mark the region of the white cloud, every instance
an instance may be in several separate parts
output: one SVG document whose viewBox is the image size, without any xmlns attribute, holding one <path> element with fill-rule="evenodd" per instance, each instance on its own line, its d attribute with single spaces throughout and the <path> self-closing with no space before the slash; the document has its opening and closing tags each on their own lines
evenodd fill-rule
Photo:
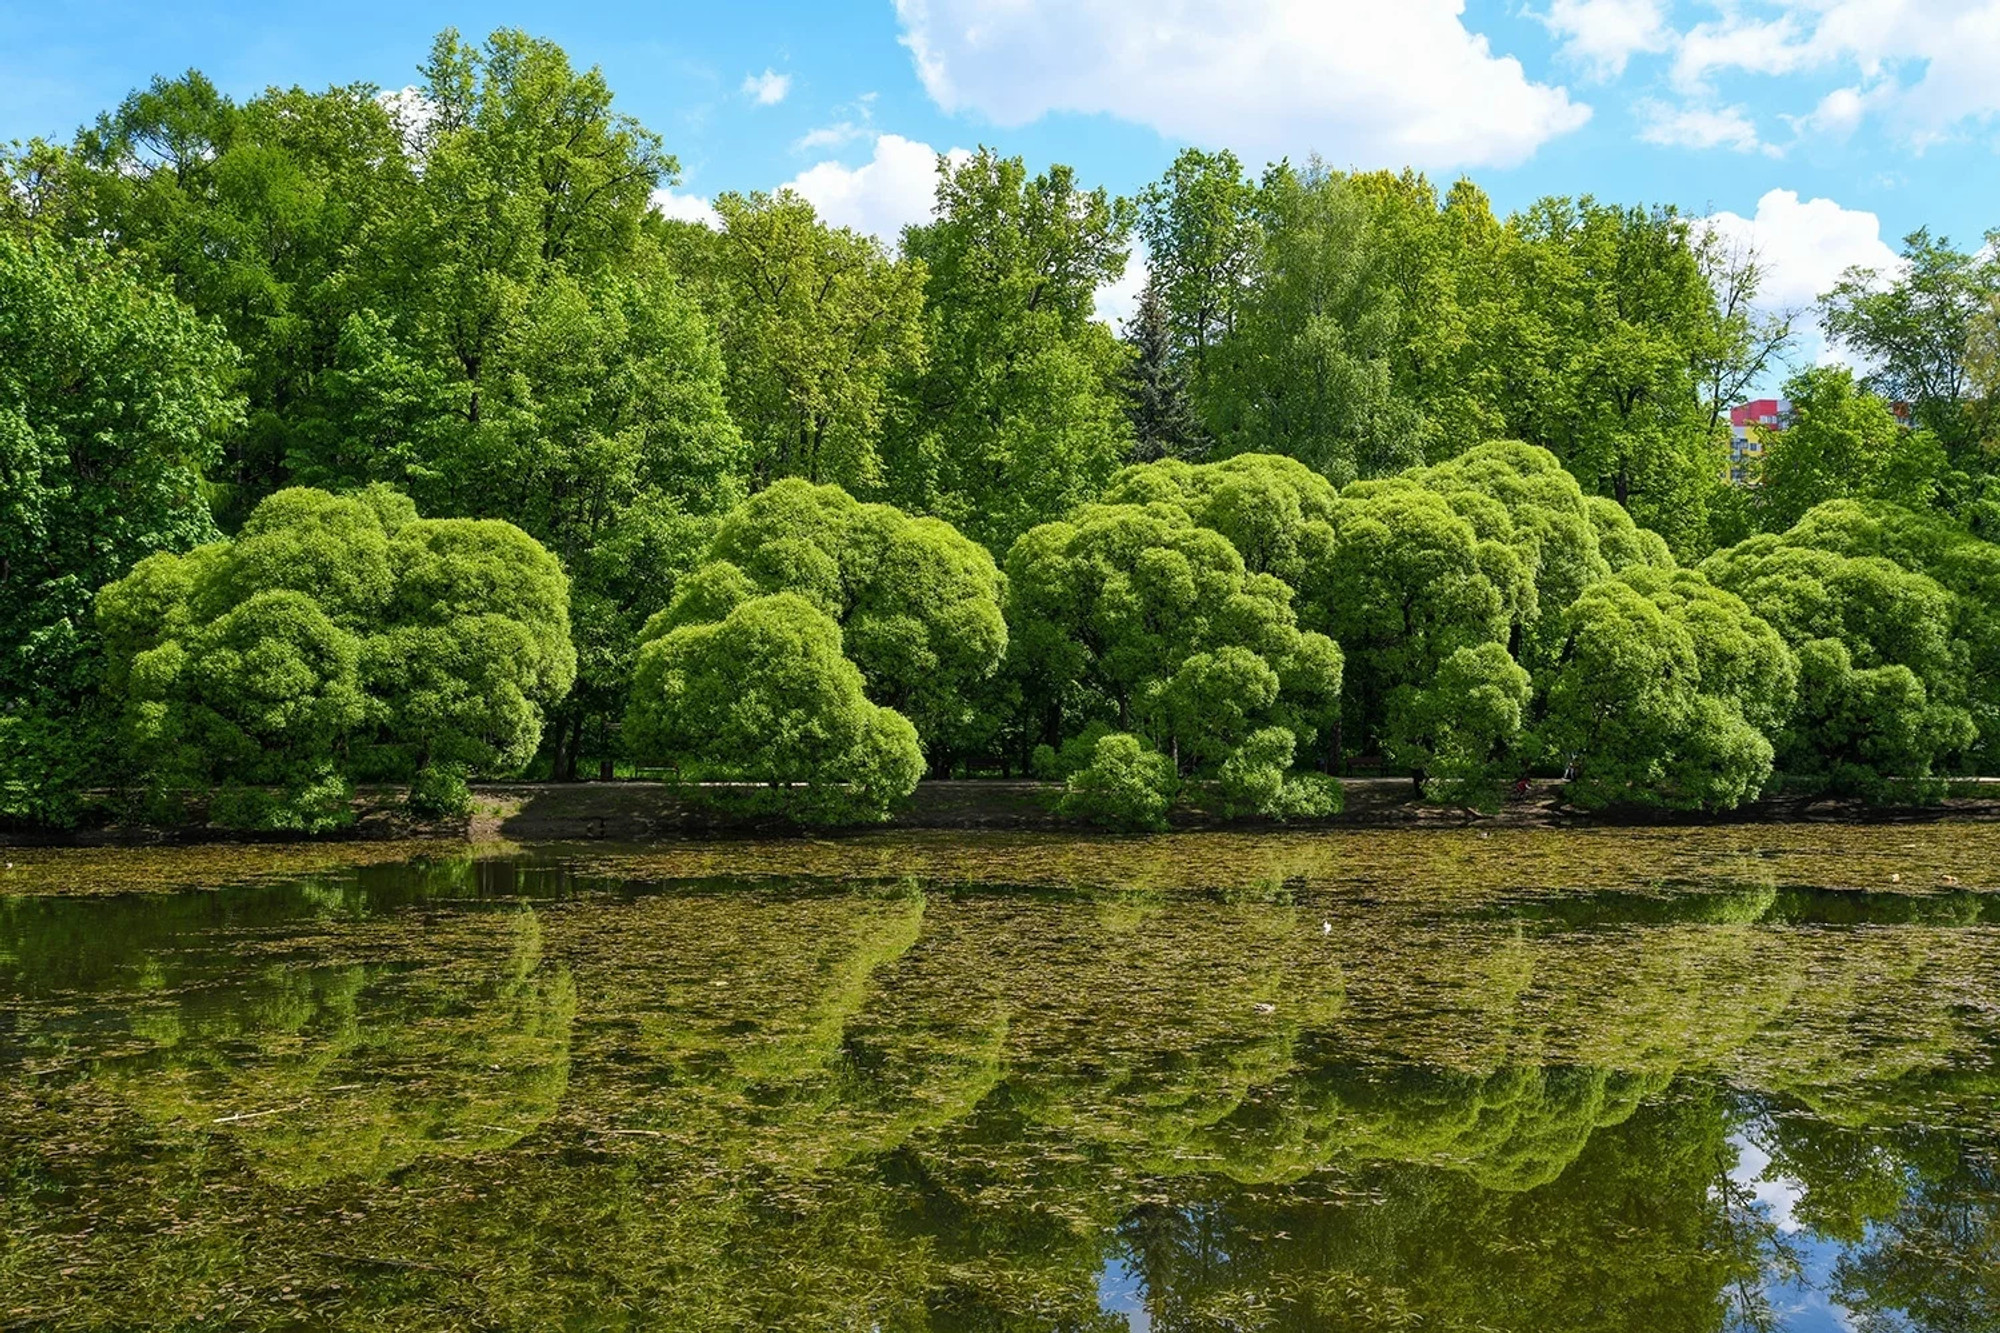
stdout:
<svg viewBox="0 0 2000 1333">
<path fill-rule="evenodd" d="M 1136 314 L 1140 297 L 1148 280 L 1148 257 L 1143 247 L 1135 246 L 1126 263 L 1124 274 L 1117 280 L 1099 287 L 1094 294 L 1094 318 L 1110 326 L 1114 332 L 1122 332 L 1125 324 Z"/>
<path fill-rule="evenodd" d="M 836 119 L 832 123 L 811 129 L 792 144 L 793 150 L 800 152 L 839 147 L 874 135 L 873 110 L 878 97 L 876 92 L 870 91 L 862 94 L 852 102 L 835 108 L 832 113 Z"/>
<path fill-rule="evenodd" d="M 839 147 L 864 137 L 872 132 L 867 125 L 848 120 L 844 120 L 825 126 L 817 127 L 809 131 L 794 142 L 793 150 L 800 151 Z"/>
<path fill-rule="evenodd" d="M 1828 198 L 1804 200 L 1793 190 L 1771 189 L 1760 198 L 1753 218 L 1726 211 L 1710 215 L 1703 223 L 1736 245 L 1754 249 L 1765 272 L 1758 303 L 1772 309 L 1802 310 L 1835 285 L 1844 271 L 1852 266 L 1892 271 L 1901 262 L 1882 237 L 1879 219 L 1875 213 L 1845 208 Z"/>
<path fill-rule="evenodd" d="M 773 105 L 783 101 L 789 92 L 791 81 L 791 75 L 778 73 L 768 68 L 760 75 L 746 76 L 740 91 L 750 97 L 759 105 Z"/>
<path fill-rule="evenodd" d="M 1740 106 L 1673 106 L 1649 99 L 1639 103 L 1637 108 L 1644 122 L 1640 138 L 1649 143 L 1698 149 L 1728 148 L 1740 152 L 1762 151 L 1775 156 L 1778 151 L 1763 143 L 1746 109 Z"/>
<path fill-rule="evenodd" d="M 1168 138 L 1228 145 L 1248 154 L 1301 157 L 1315 150 L 1337 165 L 1445 167 L 1518 164 L 1542 144 L 1583 124 L 1591 113 L 1563 89 L 1531 81 L 1516 58 L 1494 54 L 1486 38 L 1465 29 L 1462 0 L 1055 0 L 895 0 L 906 44 L 929 96 L 947 111 L 975 111 L 1003 126 L 1023 125 L 1051 112 L 1102 113 L 1148 125 Z"/>
<path fill-rule="evenodd" d="M 1675 36 L 1666 23 L 1665 0 L 1554 0 L 1547 14 L 1538 17 L 1562 40 L 1561 51 L 1565 57 L 1589 69 L 1599 80 L 1621 76 L 1633 54 L 1669 51 Z"/>
<path fill-rule="evenodd" d="M 669 189 L 656 189 L 651 196 L 651 204 L 666 217 L 677 220 L 698 223 L 716 230 L 722 230 L 722 220 L 708 199 L 697 195 L 676 193 Z"/>
<path fill-rule="evenodd" d="M 2000 112 L 2000 0 L 1790 0 L 1769 18 L 1747 18 L 1727 4 L 1721 17 L 1695 26 L 1681 39 L 1674 66 L 1674 82 L 1689 91 L 1711 88 L 1716 75 L 1736 71 L 1760 81 L 1798 72 L 1851 68 L 1860 74 L 1856 85 L 1827 97 L 1811 115 L 1798 118 L 1802 127 L 1851 132 L 1867 114 L 1878 113 L 1908 141 L 1921 145 L 1956 133 L 1966 122 L 1984 122 Z"/>
<path fill-rule="evenodd" d="M 436 116 L 438 108 L 418 85 L 410 85 L 395 91 L 383 90 L 376 93 L 376 101 L 385 108 L 396 127 L 406 153 L 412 157 L 420 156 L 430 127 Z"/>
<path fill-rule="evenodd" d="M 835 161 L 819 162 L 785 184 L 813 204 L 820 216 L 832 225 L 849 227 L 877 236 L 893 247 L 905 225 L 929 220 L 933 214 L 937 180 L 937 151 L 927 144 L 889 133 L 877 137 L 870 161 L 854 168 Z M 952 148 L 947 155 L 955 163 L 971 156 L 966 149 Z"/>
<path fill-rule="evenodd" d="M 1872 98 L 1871 91 L 1860 88 L 1840 88 L 1827 93 L 1809 114 L 1799 117 L 1788 117 L 1797 133 L 1821 135 L 1843 140 L 1851 136 L 1860 125 L 1869 110 Z"/>
</svg>

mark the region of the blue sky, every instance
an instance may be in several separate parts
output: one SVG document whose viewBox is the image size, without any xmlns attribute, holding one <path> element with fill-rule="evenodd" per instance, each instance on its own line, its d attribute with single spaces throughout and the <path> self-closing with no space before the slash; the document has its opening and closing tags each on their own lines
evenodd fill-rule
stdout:
<svg viewBox="0 0 2000 1333">
<path fill-rule="evenodd" d="M 1179 145 L 1230 146 L 1251 162 L 1317 152 L 1335 166 L 1419 166 L 1440 177 L 1471 174 L 1506 211 L 1546 193 L 1589 193 L 1713 214 L 1765 254 L 1773 304 L 1802 305 L 1848 263 L 1887 263 L 1890 243 L 1920 224 L 1969 243 L 2000 220 L 1995 147 L 2000 138 L 2000 0 L 1063 0 L 764 0 L 725 4 L 197 4 L 0 3 L 0 139 L 63 136 L 154 74 L 198 67 L 237 96 L 271 85 L 367 81 L 391 90 L 409 84 L 434 32 L 450 24 L 474 35 L 508 24 L 560 41 L 580 64 L 601 64 L 624 107 L 663 134 L 685 171 L 667 206 L 694 216 L 715 192 L 795 184 L 835 220 L 891 235 L 925 206 L 932 152 L 990 144 L 1040 163 L 1067 161 L 1088 181 L 1129 192 L 1158 175 Z"/>
</svg>

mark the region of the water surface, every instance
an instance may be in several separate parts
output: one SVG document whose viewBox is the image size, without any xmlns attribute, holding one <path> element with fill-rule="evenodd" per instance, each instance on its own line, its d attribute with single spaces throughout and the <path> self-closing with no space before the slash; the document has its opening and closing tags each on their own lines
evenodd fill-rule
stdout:
<svg viewBox="0 0 2000 1333">
<path fill-rule="evenodd" d="M 634 850 L 347 848 L 18 853 L 0 883 L 0 1327 L 1120 1329 L 1996 1329 L 2000 1314 L 2000 828 L 1942 825 L 1552 833 L 1214 834 L 1138 840 L 920 836 Z"/>
</svg>

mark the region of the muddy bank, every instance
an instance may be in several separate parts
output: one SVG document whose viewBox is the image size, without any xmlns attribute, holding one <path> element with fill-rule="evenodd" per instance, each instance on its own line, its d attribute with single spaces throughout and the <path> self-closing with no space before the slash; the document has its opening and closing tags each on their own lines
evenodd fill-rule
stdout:
<svg viewBox="0 0 2000 1333">
<path fill-rule="evenodd" d="M 477 841 L 637 841 L 780 835 L 800 831 L 786 820 L 736 812 L 684 788 L 646 781 L 564 783 L 499 783 L 474 785 L 474 814 L 468 819 L 434 822 L 414 820 L 401 808 L 402 792 L 393 788 L 366 789 L 356 796 L 357 821 L 352 827 L 326 837 L 331 840 L 467 839 Z M 1288 825 L 1306 828 L 1539 828 L 1825 822 L 1852 823 L 1925 822 L 1940 819 L 2000 820 L 2000 779 L 1958 784 L 1948 800 L 1921 806 L 1877 806 L 1856 801 L 1778 794 L 1722 814 L 1687 814 L 1636 807 L 1584 813 L 1565 805 L 1562 781 L 1536 782 L 1493 815 L 1424 803 L 1404 778 L 1344 779 L 1345 807 L 1338 816 Z M 883 824 L 836 831 L 850 834 L 899 829 L 1081 831 L 1088 827 L 1054 812 L 1059 785 L 1030 781 L 956 780 L 923 783 L 904 807 Z M 105 820 L 67 833 L 0 828 L 0 844 L 84 845 L 255 841 L 257 836 L 201 824 L 162 828 Z M 1265 820 L 1231 819 L 1195 808 L 1176 811 L 1176 829 L 1269 827 Z M 298 841 L 298 834 L 282 834 L 273 840 Z"/>
</svg>

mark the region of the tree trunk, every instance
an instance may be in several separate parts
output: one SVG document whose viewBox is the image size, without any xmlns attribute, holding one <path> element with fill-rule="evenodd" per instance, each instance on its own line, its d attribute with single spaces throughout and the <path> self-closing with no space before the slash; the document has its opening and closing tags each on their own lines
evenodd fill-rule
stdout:
<svg viewBox="0 0 2000 1333">
<path fill-rule="evenodd" d="M 560 725 L 558 743 L 555 753 L 555 769 L 553 776 L 556 781 L 572 782 L 577 780 L 581 746 L 586 719 L 580 713 L 572 718 L 564 719 Z"/>
</svg>

